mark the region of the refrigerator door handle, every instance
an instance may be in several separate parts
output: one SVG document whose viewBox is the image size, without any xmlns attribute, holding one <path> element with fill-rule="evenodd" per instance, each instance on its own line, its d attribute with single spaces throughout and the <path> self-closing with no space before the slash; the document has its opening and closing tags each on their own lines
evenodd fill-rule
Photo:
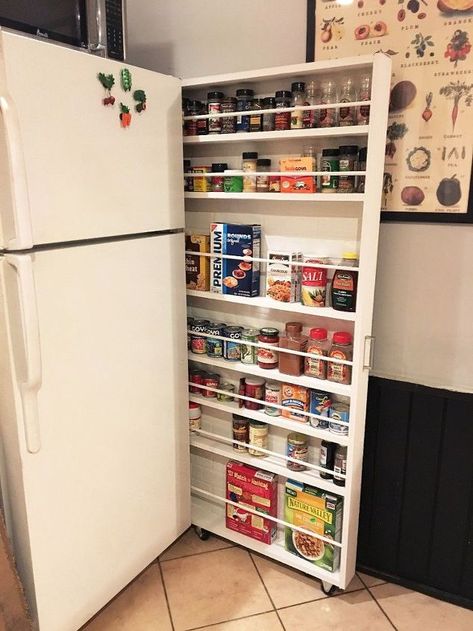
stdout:
<svg viewBox="0 0 473 631">
<path fill-rule="evenodd" d="M 21 337 L 23 341 L 24 357 L 14 357 L 17 377 L 20 389 L 23 412 L 25 439 L 28 452 L 34 454 L 40 452 L 41 446 L 37 394 L 42 382 L 42 369 L 40 339 L 35 285 L 32 260 L 30 256 L 6 254 L 5 258 L 8 264 L 15 269 L 17 279 L 18 301 L 21 317 Z M 23 371 L 19 368 L 22 364 L 25 366 Z"/>
<path fill-rule="evenodd" d="M 12 201 L 12 208 L 14 228 L 14 236 L 8 239 L 7 249 L 18 250 L 29 249 L 33 247 L 33 241 L 31 225 L 30 210 L 26 172 L 19 124 L 15 109 L 10 99 L 3 94 L 0 98 L 0 110 L 3 120 L 9 165 Z"/>
</svg>

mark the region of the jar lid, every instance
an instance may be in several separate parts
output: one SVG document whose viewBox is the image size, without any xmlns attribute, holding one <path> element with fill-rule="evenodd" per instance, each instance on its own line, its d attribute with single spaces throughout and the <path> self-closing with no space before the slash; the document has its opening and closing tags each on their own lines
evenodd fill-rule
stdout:
<svg viewBox="0 0 473 631">
<path fill-rule="evenodd" d="M 254 95 L 254 90 L 250 89 L 237 89 L 236 92 L 236 96 L 239 97 L 253 97 Z"/>
<path fill-rule="evenodd" d="M 263 428 L 267 428 L 268 426 L 268 424 L 266 423 L 254 420 L 250 420 L 250 426 L 255 427 Z"/>
<path fill-rule="evenodd" d="M 294 335 L 299 335 L 302 331 L 303 326 L 301 322 L 287 322 L 285 326 L 285 330 L 287 334 Z"/>
<path fill-rule="evenodd" d="M 361 147 L 359 151 L 359 161 L 362 162 L 366 162 L 367 154 L 367 147 Z"/>
<path fill-rule="evenodd" d="M 237 170 L 227 169 L 224 171 L 224 175 L 229 176 L 243 176 L 243 173 L 245 173 L 241 170 Z"/>
<path fill-rule="evenodd" d="M 210 324 L 210 321 L 206 319 L 194 319 L 193 324 L 193 326 L 197 326 L 208 325 Z"/>
<path fill-rule="evenodd" d="M 359 147 L 355 145 L 351 145 L 349 146 L 340 146 L 339 148 L 340 154 L 349 154 L 349 155 L 353 154 L 357 154 L 358 152 Z"/>
<path fill-rule="evenodd" d="M 242 331 L 242 335 L 245 336 L 250 336 L 254 337 L 258 335 L 259 331 L 258 329 L 251 328 L 247 328 Z"/>
<path fill-rule="evenodd" d="M 291 99 L 292 97 L 292 92 L 284 90 L 280 90 L 275 92 L 275 98 L 278 99 L 284 98 Z"/>
<path fill-rule="evenodd" d="M 224 97 L 224 93 L 219 91 L 212 91 L 207 94 L 208 101 L 209 100 L 217 99 L 221 99 Z"/>
<path fill-rule="evenodd" d="M 269 327 L 265 327 L 260 329 L 260 333 L 261 335 L 270 336 L 279 336 L 279 330 L 276 328 Z"/>
<path fill-rule="evenodd" d="M 292 92 L 304 92 L 305 90 L 305 82 L 295 82 L 291 84 L 291 88 Z"/>
<path fill-rule="evenodd" d="M 227 96 L 229 97 L 224 97 L 223 101 L 227 103 L 236 103 L 237 99 L 235 97 L 231 97 Z"/>
<path fill-rule="evenodd" d="M 247 385 L 260 386 L 264 385 L 265 381 L 263 378 L 255 377 L 246 377 L 245 380 L 245 384 Z"/>
<path fill-rule="evenodd" d="M 300 444 L 306 444 L 308 441 L 307 437 L 303 434 L 297 432 L 293 432 L 289 434 L 288 434 L 287 438 L 288 442 Z"/>
<path fill-rule="evenodd" d="M 322 156 L 339 156 L 340 154 L 340 153 L 339 149 L 333 149 L 327 148 L 322 150 Z"/>
<path fill-rule="evenodd" d="M 265 97 L 263 100 L 263 104 L 267 110 L 268 109 L 274 108 L 275 102 L 275 98 L 273 97 Z"/>
<path fill-rule="evenodd" d="M 273 382 L 275 381 L 269 382 L 270 381 L 266 382 L 265 388 L 268 389 L 275 391 L 279 391 L 281 388 L 281 384 L 278 382 Z"/>
<path fill-rule="evenodd" d="M 257 166 L 271 166 L 271 159 L 263 158 L 257 160 Z"/>
<path fill-rule="evenodd" d="M 200 405 L 198 403 L 194 402 L 189 402 L 189 409 L 199 409 L 200 407 Z"/>
<path fill-rule="evenodd" d="M 322 328 L 312 328 L 309 333 L 310 338 L 316 340 L 326 340 L 328 335 L 327 330 L 328 329 Z"/>
<path fill-rule="evenodd" d="M 225 330 L 231 332 L 238 332 L 243 331 L 243 327 L 241 326 L 234 325 L 230 325 L 225 327 Z"/>
<path fill-rule="evenodd" d="M 257 159 L 258 157 L 258 153 L 256 152 L 243 152 L 242 155 L 242 159 Z"/>
<path fill-rule="evenodd" d="M 342 257 L 343 255 L 343 259 L 353 260 L 357 260 L 358 259 L 358 255 L 356 252 L 350 251 L 345 251 L 347 252 L 343 252 Z"/>
<path fill-rule="evenodd" d="M 212 172 L 221 172 L 225 171 L 228 167 L 228 164 L 226 163 L 212 163 Z"/>
<path fill-rule="evenodd" d="M 335 332 L 333 335 L 333 343 L 340 344 L 350 344 L 352 341 L 352 337 L 350 333 L 346 332 Z"/>
</svg>

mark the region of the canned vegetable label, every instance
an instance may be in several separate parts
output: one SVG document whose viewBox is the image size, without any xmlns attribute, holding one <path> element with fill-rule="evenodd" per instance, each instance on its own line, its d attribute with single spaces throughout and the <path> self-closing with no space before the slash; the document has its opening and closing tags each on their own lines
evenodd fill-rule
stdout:
<svg viewBox="0 0 473 631">
<path fill-rule="evenodd" d="M 239 340 L 234 342 L 225 340 L 223 343 L 223 353 L 224 359 L 231 361 L 241 361 L 241 346 L 239 342 L 241 339 L 242 327 L 234 326 L 224 328 L 223 333 L 224 337 L 230 338 L 233 340 Z"/>
<path fill-rule="evenodd" d="M 311 390 L 310 395 L 310 413 L 319 415 L 320 416 L 328 417 L 331 405 L 331 401 L 330 394 L 325 392 L 315 390 Z M 310 417 L 310 423 L 312 427 L 317 427 L 323 429 L 327 429 L 329 426 L 329 419 L 326 420 Z"/>
</svg>

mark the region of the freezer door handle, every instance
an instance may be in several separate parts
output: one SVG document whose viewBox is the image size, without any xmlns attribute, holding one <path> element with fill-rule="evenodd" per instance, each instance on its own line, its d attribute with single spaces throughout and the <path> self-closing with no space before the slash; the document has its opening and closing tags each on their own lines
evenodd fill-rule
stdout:
<svg viewBox="0 0 473 631">
<path fill-rule="evenodd" d="M 14 357 L 17 379 L 19 383 L 23 412 L 25 439 L 28 452 L 34 454 L 39 452 L 41 447 L 37 394 L 42 382 L 42 369 L 40 339 L 33 266 L 31 256 L 6 254 L 6 262 L 16 271 L 18 294 L 18 304 L 21 316 L 21 338 L 23 342 L 23 350 L 14 349 Z M 24 354 L 20 357 L 16 354 L 21 352 Z"/>
<path fill-rule="evenodd" d="M 10 250 L 28 249 L 33 247 L 29 199 L 25 163 L 22 148 L 21 134 L 17 115 L 11 100 L 4 95 L 0 95 L 0 111 L 3 122 L 9 166 L 9 175 L 12 200 L 12 216 L 10 224 L 14 224 L 14 233 L 10 237 L 5 245 Z"/>
</svg>

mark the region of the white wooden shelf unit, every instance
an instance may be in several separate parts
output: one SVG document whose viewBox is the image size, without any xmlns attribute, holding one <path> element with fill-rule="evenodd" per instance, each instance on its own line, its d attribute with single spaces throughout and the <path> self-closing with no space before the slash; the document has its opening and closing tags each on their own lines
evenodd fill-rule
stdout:
<svg viewBox="0 0 473 631">
<path fill-rule="evenodd" d="M 190 394 L 190 400 L 201 404 L 203 411 L 202 432 L 191 433 L 192 483 L 192 521 L 197 526 L 298 569 L 321 580 L 325 586 L 347 587 L 355 571 L 366 402 L 371 348 L 371 333 L 386 131 L 391 71 L 391 59 L 383 53 L 372 55 L 191 79 L 183 81 L 184 96 L 205 100 L 207 91 L 219 89 L 231 97 L 238 87 L 252 87 L 258 96 L 272 95 L 276 89 L 289 89 L 292 81 L 322 80 L 329 77 L 338 81 L 370 72 L 372 79 L 369 125 L 362 126 L 184 137 L 184 157 L 205 163 L 228 162 L 230 168 L 239 168 L 241 151 L 268 151 L 276 164 L 280 155 L 301 154 L 303 143 L 308 140 L 319 149 L 354 143 L 368 147 L 364 194 L 315 194 L 186 193 L 186 227 L 189 232 L 208 232 L 210 222 L 262 223 L 262 249 L 302 251 L 306 254 L 340 257 L 340 248 L 357 248 L 360 258 L 356 313 L 338 312 L 330 307 L 315 309 L 296 303 L 280 303 L 265 296 L 263 275 L 260 298 L 246 298 L 191 290 L 187 292 L 190 314 L 232 324 L 241 322 L 248 326 L 278 325 L 282 329 L 287 318 L 301 320 L 305 327 L 324 326 L 330 330 L 350 330 L 354 339 L 352 385 L 342 385 L 305 376 L 291 377 L 274 370 L 264 370 L 256 366 L 189 353 L 190 366 L 210 367 L 225 378 L 254 375 L 329 392 L 350 404 L 349 434 L 340 436 L 320 427 L 239 407 L 238 402 L 222 401 L 196 393 Z M 284 518 L 283 489 L 287 478 L 301 480 L 344 498 L 341 542 L 335 544 L 341 551 L 339 569 L 330 572 L 284 550 Z M 278 474 L 280 485 L 276 541 L 269 546 L 226 528 L 225 462 L 231 458 Z M 288 469 L 282 440 L 291 430 L 306 434 L 310 441 L 328 440 L 347 447 L 347 470 L 344 487 L 320 477 L 316 467 L 299 474 Z M 232 449 L 231 418 L 234 413 L 270 424 L 270 433 L 279 432 L 267 457 L 256 457 Z M 257 199 L 258 203 L 256 215 L 252 205 Z M 309 452 L 319 449 L 314 443 Z"/>
</svg>

